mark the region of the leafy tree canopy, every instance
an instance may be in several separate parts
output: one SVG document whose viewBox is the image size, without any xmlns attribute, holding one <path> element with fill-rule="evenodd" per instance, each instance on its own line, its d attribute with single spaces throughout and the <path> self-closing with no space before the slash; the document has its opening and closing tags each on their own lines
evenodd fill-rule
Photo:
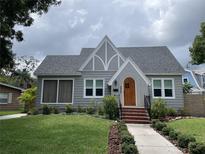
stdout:
<svg viewBox="0 0 205 154">
<path fill-rule="evenodd" d="M 47 12 L 50 6 L 54 5 L 55 6 L 60 4 L 60 0 L 0 0 L 0 70 L 3 68 L 12 68 L 14 65 L 14 56 L 15 56 L 12 51 L 12 42 L 14 38 L 18 41 L 22 41 L 23 39 L 23 35 L 22 31 L 14 29 L 16 28 L 14 27 L 18 25 L 27 26 L 31 26 L 34 20 L 31 16 L 31 14 L 35 13 L 39 15 L 43 15 L 42 14 Z"/>
<path fill-rule="evenodd" d="M 202 22 L 201 24 L 201 28 L 200 30 L 201 34 L 196 36 L 193 43 L 191 48 L 189 48 L 190 54 L 192 59 L 192 63 L 195 64 L 200 64 L 205 63 L 205 22 Z"/>
</svg>

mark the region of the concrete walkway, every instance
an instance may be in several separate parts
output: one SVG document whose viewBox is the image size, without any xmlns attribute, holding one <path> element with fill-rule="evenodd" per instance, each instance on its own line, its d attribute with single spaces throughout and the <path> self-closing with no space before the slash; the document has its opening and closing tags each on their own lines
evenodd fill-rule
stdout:
<svg viewBox="0 0 205 154">
<path fill-rule="evenodd" d="M 28 115 L 24 113 L 18 113 L 20 114 L 16 114 L 8 115 L 0 116 L 0 120 L 10 119 L 17 118 L 18 118 Z"/>
<path fill-rule="evenodd" d="M 183 154 L 180 150 L 171 143 L 169 141 L 154 130 L 151 128 L 149 124 L 127 124 L 129 132 L 133 135 L 138 149 L 140 154 Z"/>
</svg>

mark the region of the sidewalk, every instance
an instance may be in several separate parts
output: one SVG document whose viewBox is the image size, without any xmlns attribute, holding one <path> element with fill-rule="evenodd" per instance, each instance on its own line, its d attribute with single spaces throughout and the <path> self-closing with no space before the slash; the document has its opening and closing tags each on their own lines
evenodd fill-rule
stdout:
<svg viewBox="0 0 205 154">
<path fill-rule="evenodd" d="M 130 133 L 134 136 L 135 141 L 140 154 L 183 154 L 181 151 L 166 139 L 158 133 L 151 128 L 149 124 L 127 124 L 128 129 Z"/>
<path fill-rule="evenodd" d="M 26 116 L 28 115 L 24 113 L 20 113 L 18 114 L 14 114 L 10 115 L 0 116 L 0 120 L 10 119 L 24 117 L 22 116 Z"/>
</svg>

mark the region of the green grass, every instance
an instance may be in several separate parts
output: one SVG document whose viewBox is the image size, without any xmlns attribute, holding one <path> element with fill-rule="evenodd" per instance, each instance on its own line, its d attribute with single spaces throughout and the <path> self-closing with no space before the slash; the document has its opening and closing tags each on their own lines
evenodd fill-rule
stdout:
<svg viewBox="0 0 205 154">
<path fill-rule="evenodd" d="M 112 122 L 104 119 L 96 118 L 86 115 L 37 115 L 33 116 L 23 117 L 18 119 L 2 120 L 0 122 L 0 146 L 1 154 L 9 154 L 13 153 L 18 154 L 23 154 L 27 153 L 32 154 L 58 154 L 56 153 L 63 154 L 67 153 L 72 154 L 72 153 L 79 154 L 101 154 L 108 153 L 108 138 L 109 128 Z"/>
<path fill-rule="evenodd" d="M 198 142 L 204 142 L 205 144 L 205 118 L 194 118 L 192 119 L 185 119 L 173 121 L 168 123 L 168 125 L 177 130 L 185 134 L 189 134 L 194 136 Z"/>
<path fill-rule="evenodd" d="M 17 110 L 15 111 L 0 111 L 0 116 L 7 115 L 15 114 L 20 113 L 23 111 Z"/>
</svg>

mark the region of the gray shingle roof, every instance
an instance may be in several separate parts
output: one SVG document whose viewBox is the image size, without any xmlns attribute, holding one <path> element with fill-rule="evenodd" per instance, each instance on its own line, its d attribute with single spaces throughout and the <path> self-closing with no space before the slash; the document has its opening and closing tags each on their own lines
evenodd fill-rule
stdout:
<svg viewBox="0 0 205 154">
<path fill-rule="evenodd" d="M 172 54 L 167 47 L 163 46 L 159 46 L 161 47 L 119 47 L 118 49 L 124 57 L 131 57 L 133 60 L 145 74 L 165 74 L 182 73 L 185 71 L 184 70 L 176 59 Z M 46 57 L 37 69 L 34 74 L 39 76 L 40 75 L 80 75 L 82 74 L 78 71 L 80 67 L 87 58 L 92 52 L 95 48 L 82 48 L 80 55 L 50 55 Z"/>
<path fill-rule="evenodd" d="M 117 49 L 122 53 L 122 55 L 125 57 L 131 57 L 133 60 L 145 74 L 165 74 L 182 73 L 185 71 L 173 55 L 169 49 L 165 46 L 158 46 L 156 47 L 121 47 Z"/>
</svg>

